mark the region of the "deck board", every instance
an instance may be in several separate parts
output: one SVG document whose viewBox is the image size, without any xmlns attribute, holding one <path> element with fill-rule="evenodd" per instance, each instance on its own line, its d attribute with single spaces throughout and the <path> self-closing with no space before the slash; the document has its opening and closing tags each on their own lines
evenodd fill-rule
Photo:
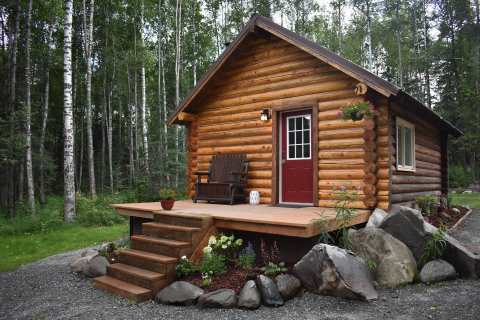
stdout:
<svg viewBox="0 0 480 320">
<path fill-rule="evenodd" d="M 281 207 L 276 207 L 268 205 L 253 205 L 245 204 L 231 205 L 198 203 L 194 203 L 190 200 L 182 200 L 176 202 L 174 208 L 170 211 L 166 211 L 162 210 L 159 202 L 121 204 L 112 205 L 119 214 L 130 216 L 130 215 L 148 218 L 153 218 L 155 212 L 166 214 L 185 216 L 194 216 L 198 215 L 207 216 L 211 216 L 214 220 L 216 226 L 220 228 L 258 232 L 292 236 L 307 237 L 315 236 L 324 231 L 331 231 L 339 228 L 339 224 L 336 220 L 336 213 L 334 208 L 314 207 L 291 208 Z M 355 215 L 347 225 L 353 225 L 366 222 L 370 214 L 370 210 L 357 210 Z"/>
</svg>

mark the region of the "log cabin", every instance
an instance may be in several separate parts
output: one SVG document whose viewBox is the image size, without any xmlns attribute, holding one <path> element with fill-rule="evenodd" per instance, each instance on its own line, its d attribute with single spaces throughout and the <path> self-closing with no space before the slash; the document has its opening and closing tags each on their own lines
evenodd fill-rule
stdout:
<svg viewBox="0 0 480 320">
<path fill-rule="evenodd" d="M 249 161 L 248 190 L 259 190 L 262 204 L 302 204 L 332 208 L 335 204 L 335 189 L 341 187 L 354 190 L 359 195 L 353 206 L 359 209 L 388 208 L 393 204 L 413 202 L 418 195 L 446 193 L 448 188 L 447 136 L 459 137 L 461 132 L 430 109 L 401 89 L 334 53 L 276 24 L 267 18 L 254 15 L 243 30 L 205 74 L 203 78 L 178 107 L 170 119 L 170 124 L 184 125 L 187 129 L 189 195 L 194 196 L 195 171 L 206 170 L 213 154 L 245 152 Z M 346 121 L 339 118 L 339 112 L 345 107 L 367 101 L 374 106 L 377 116 L 359 121 Z"/>
<path fill-rule="evenodd" d="M 401 89 L 332 52 L 260 16 L 254 16 L 177 108 L 169 120 L 170 124 L 184 125 L 187 130 L 187 166 L 188 192 L 192 199 L 195 195 L 196 172 L 208 170 L 213 155 L 240 154 L 249 160 L 245 192 L 256 191 L 260 193 L 260 205 L 194 203 L 190 200 L 177 201 L 172 211 L 162 210 L 158 202 L 113 205 L 119 214 L 130 217 L 130 248 L 119 251 L 119 262 L 108 266 L 107 275 L 94 279 L 96 287 L 139 301 L 151 298 L 175 278 L 175 266 L 179 258 L 184 255 L 194 262 L 199 260 L 210 236 L 219 232 L 232 232 L 253 243 L 258 249 L 260 240 L 278 241 L 283 261 L 295 262 L 315 244 L 319 234 L 366 222 L 373 208 L 389 209 L 393 204 L 413 203 L 418 196 L 427 194 L 440 195 L 448 191 L 447 141 L 449 136 L 458 137 L 461 132 L 430 109 Z M 335 210 L 338 188 L 355 192 L 356 196 L 348 205 L 356 209 L 355 214 L 348 222 L 338 222 Z M 366 102 L 374 109 L 374 115 L 358 121 L 340 119 L 339 114 L 343 108 Z"/>
</svg>

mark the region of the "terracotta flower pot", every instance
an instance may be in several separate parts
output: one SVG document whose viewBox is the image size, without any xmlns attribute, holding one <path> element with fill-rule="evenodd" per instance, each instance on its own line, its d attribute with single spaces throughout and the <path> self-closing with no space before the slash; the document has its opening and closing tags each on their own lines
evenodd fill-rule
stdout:
<svg viewBox="0 0 480 320">
<path fill-rule="evenodd" d="M 164 210 L 171 210 L 173 207 L 175 202 L 176 201 L 172 199 L 168 199 L 166 200 L 160 200 L 161 206 Z"/>
</svg>

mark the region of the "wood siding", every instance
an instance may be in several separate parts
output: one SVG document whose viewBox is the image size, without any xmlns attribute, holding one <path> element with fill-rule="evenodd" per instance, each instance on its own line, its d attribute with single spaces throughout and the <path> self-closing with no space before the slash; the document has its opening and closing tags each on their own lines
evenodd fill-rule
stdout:
<svg viewBox="0 0 480 320">
<path fill-rule="evenodd" d="M 431 194 L 440 195 L 442 190 L 442 171 L 447 169 L 442 167 L 442 139 L 446 139 L 439 129 L 427 122 L 401 109 L 397 105 L 392 105 L 393 115 L 390 125 L 391 137 L 391 157 L 392 161 L 391 170 L 392 177 L 391 190 L 391 204 L 408 203 L 414 201 L 417 196 Z M 415 125 L 415 172 L 397 170 L 396 139 L 396 118 L 399 117 L 410 122 Z"/>
<path fill-rule="evenodd" d="M 378 114 L 376 131 L 377 133 L 377 170 L 376 174 L 377 178 L 376 186 L 377 192 L 376 196 L 377 200 L 377 207 L 385 210 L 389 208 L 390 198 L 390 169 L 391 163 L 390 159 L 389 146 L 391 142 L 391 133 L 389 124 L 390 122 L 390 112 L 387 99 L 383 98 L 376 102 Z"/>
</svg>

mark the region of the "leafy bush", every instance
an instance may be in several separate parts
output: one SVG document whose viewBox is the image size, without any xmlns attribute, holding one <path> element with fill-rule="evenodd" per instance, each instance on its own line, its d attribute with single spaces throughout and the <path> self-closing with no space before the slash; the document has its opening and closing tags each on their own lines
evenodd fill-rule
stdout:
<svg viewBox="0 0 480 320">
<path fill-rule="evenodd" d="M 262 272 L 267 276 L 271 277 L 275 277 L 277 275 L 285 272 L 288 270 L 285 266 L 285 263 L 283 262 L 278 263 L 278 264 L 271 262 L 261 268 Z"/>
<path fill-rule="evenodd" d="M 449 181 L 449 186 L 452 188 L 466 188 L 470 186 L 472 184 L 473 180 L 471 172 L 466 168 L 462 166 L 456 165 L 450 167 L 448 171 Z"/>
<path fill-rule="evenodd" d="M 138 181 L 135 186 L 135 195 L 136 201 L 134 202 L 149 202 L 156 201 L 160 200 L 158 195 L 153 189 L 149 183 L 145 178 L 144 180 Z"/>
<path fill-rule="evenodd" d="M 415 200 L 423 215 L 430 216 L 433 212 L 436 205 L 438 205 L 438 198 L 434 195 L 426 195 L 422 196 L 418 196 Z"/>
<path fill-rule="evenodd" d="M 445 239 L 446 231 L 445 227 L 440 227 L 431 235 L 427 241 L 425 246 L 424 253 L 420 259 L 419 264 L 422 266 L 431 261 L 436 259 L 441 258 L 446 248 L 447 243 Z"/>
<path fill-rule="evenodd" d="M 182 256 L 176 266 L 176 274 L 178 278 L 180 278 L 188 276 L 197 272 L 198 272 L 198 267 L 196 266 L 191 262 L 190 262 L 186 256 Z"/>
<path fill-rule="evenodd" d="M 109 226 L 120 223 L 125 222 L 125 219 L 116 213 L 114 209 L 110 207 L 111 204 L 117 202 L 118 199 L 114 197 L 99 197 L 96 199 L 91 199 L 81 195 L 77 195 L 77 214 L 76 221 L 80 224 L 86 226 Z"/>
<path fill-rule="evenodd" d="M 240 269 L 248 270 L 252 269 L 255 264 L 256 259 L 256 255 L 252 244 L 249 242 L 247 246 L 240 252 L 236 262 L 237 267 L 242 268 Z"/>
<path fill-rule="evenodd" d="M 208 246 L 203 249 L 205 255 L 211 254 L 220 255 L 225 257 L 229 260 L 234 260 L 237 253 L 243 243 L 243 239 L 235 239 L 234 235 L 227 236 L 221 233 L 218 237 L 212 235 L 209 239 Z"/>
<path fill-rule="evenodd" d="M 211 276 L 225 273 L 227 269 L 225 256 L 215 254 L 211 253 L 212 254 L 205 254 L 202 260 L 201 267 L 200 265 L 200 270 L 203 274 L 207 274 Z"/>
<path fill-rule="evenodd" d="M 351 221 L 356 213 L 356 209 L 351 208 L 351 203 L 357 199 L 357 193 L 348 190 L 344 187 L 334 191 L 337 199 L 335 205 L 336 214 L 336 218 L 339 223 L 339 228 L 337 241 L 339 246 L 345 249 L 350 249 L 351 245 L 350 240 L 348 234 L 348 227 Z"/>
</svg>

